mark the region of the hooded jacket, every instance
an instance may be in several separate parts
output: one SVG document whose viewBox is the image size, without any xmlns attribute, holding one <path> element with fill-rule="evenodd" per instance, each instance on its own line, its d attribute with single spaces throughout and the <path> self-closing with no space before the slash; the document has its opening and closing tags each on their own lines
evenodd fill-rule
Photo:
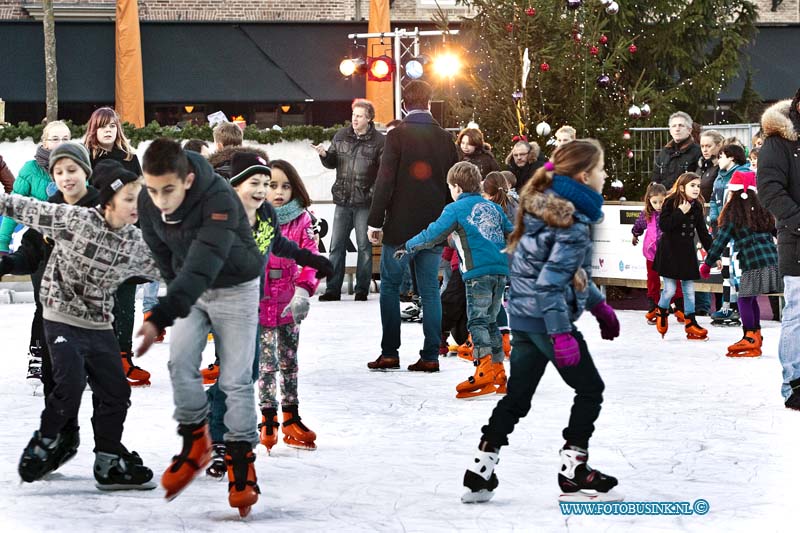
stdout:
<svg viewBox="0 0 800 533">
<path fill-rule="evenodd" d="M 779 268 L 783 275 L 800 276 L 800 142 L 797 137 L 800 130 L 800 118 L 796 112 L 790 113 L 800 100 L 800 90 L 793 101 L 787 100 L 781 101 L 767 109 L 762 117 L 762 133 L 766 138 L 759 154 L 758 167 L 758 196 L 763 205 L 775 216 L 778 239 Z"/>
<path fill-rule="evenodd" d="M 592 219 L 577 209 L 573 203 L 552 191 L 541 193 L 535 191 L 520 198 L 520 207 L 523 211 L 524 233 L 514 249 L 510 264 L 509 321 L 511 328 L 536 333 L 554 334 L 571 332 L 575 321 L 579 318 L 585 309 L 590 309 L 604 300 L 591 278 L 593 245 L 591 235 Z"/>
<path fill-rule="evenodd" d="M 257 246 L 246 214 L 236 193 L 226 180 L 214 173 L 208 162 L 198 153 L 186 152 L 195 179 L 180 206 L 170 215 L 163 215 L 143 189 L 138 202 L 143 237 L 152 251 L 163 277 L 168 284 L 168 291 L 153 310 L 150 320 L 161 329 L 171 325 L 176 318 L 186 317 L 197 300 L 207 289 L 231 287 L 258 278 L 264 269 L 264 258 Z"/>
<path fill-rule="evenodd" d="M 485 178 L 489 172 L 496 171 L 500 171 L 500 167 L 490 150 L 485 146 L 483 147 L 476 147 L 475 151 L 470 154 L 466 154 L 459 148 L 458 152 L 461 157 L 461 160 L 470 162 L 476 165 L 479 169 L 482 178 Z"/>
<path fill-rule="evenodd" d="M 735 165 L 727 170 L 718 169 L 718 173 L 713 185 L 712 197 L 703 199 L 709 202 L 709 210 L 708 221 L 715 225 L 726 202 L 727 194 L 727 186 L 735 171 L 750 171 L 750 166 L 749 161 L 742 165 Z"/>
<path fill-rule="evenodd" d="M 385 136 L 376 130 L 374 125 L 370 122 L 367 132 L 362 135 L 357 135 L 352 126 L 348 126 L 337 131 L 324 157 L 319 156 L 324 167 L 331 169 L 336 169 L 336 177 L 331 191 L 334 204 L 345 207 L 370 207 L 373 191 L 385 142 Z"/>
</svg>

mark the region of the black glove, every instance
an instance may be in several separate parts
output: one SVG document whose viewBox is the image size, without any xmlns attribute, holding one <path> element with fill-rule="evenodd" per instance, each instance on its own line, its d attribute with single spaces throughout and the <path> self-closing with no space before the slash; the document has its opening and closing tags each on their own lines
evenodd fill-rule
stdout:
<svg viewBox="0 0 800 533">
<path fill-rule="evenodd" d="M 326 257 L 315 254 L 306 249 L 301 248 L 295 257 L 297 263 L 302 266 L 307 266 L 316 270 L 316 278 L 319 279 L 331 276 L 334 271 L 333 265 Z"/>
</svg>

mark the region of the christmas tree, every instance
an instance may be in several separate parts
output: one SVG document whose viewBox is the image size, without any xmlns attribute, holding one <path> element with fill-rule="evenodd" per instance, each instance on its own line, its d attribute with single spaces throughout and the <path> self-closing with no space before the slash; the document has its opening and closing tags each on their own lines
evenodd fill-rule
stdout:
<svg viewBox="0 0 800 533">
<path fill-rule="evenodd" d="M 494 144 L 498 159 L 510 149 L 514 135 L 522 135 L 543 145 L 557 126 L 570 125 L 576 129 L 579 137 L 595 137 L 606 147 L 606 166 L 613 180 L 615 168 L 627 157 L 653 157 L 649 154 L 634 154 L 623 134 L 628 128 L 640 126 L 665 126 L 670 113 L 681 109 L 696 118 L 716 102 L 720 92 L 739 71 L 743 60 L 740 50 L 754 38 L 756 10 L 752 2 L 740 0 L 468 0 L 474 14 L 461 23 L 471 69 L 472 96 L 465 101 L 471 113 L 461 119 L 477 121 L 488 140 Z M 636 190 L 650 176 L 622 176 Z"/>
</svg>

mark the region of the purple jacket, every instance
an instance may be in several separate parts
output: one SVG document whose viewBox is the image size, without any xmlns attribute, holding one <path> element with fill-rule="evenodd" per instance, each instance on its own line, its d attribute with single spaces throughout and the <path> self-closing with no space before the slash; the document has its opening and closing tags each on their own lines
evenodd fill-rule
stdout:
<svg viewBox="0 0 800 533">
<path fill-rule="evenodd" d="M 259 313 L 260 324 L 265 327 L 274 327 L 294 322 L 290 311 L 284 318 L 280 316 L 293 297 L 295 287 L 300 287 L 308 291 L 309 295 L 314 295 L 320 281 L 315 278 L 315 270 L 309 267 L 300 268 L 294 260 L 280 257 L 270 254 L 266 268 L 263 298 L 261 299 Z M 313 230 L 312 219 L 308 212 L 303 212 L 300 216 L 280 227 L 281 233 L 284 237 L 297 243 L 300 248 L 308 249 L 315 254 L 319 253 Z"/>
<path fill-rule="evenodd" d="M 647 260 L 652 261 L 654 260 L 659 239 L 661 235 L 661 231 L 658 224 L 659 218 L 659 212 L 655 212 L 648 223 L 646 219 L 644 210 L 643 209 L 633 226 L 632 234 L 638 237 L 645 233 L 643 244 L 643 254 Z"/>
</svg>

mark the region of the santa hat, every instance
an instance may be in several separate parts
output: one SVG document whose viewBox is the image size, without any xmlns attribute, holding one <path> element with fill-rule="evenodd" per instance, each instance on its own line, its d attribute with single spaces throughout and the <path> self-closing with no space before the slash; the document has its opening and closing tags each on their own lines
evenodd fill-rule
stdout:
<svg viewBox="0 0 800 533">
<path fill-rule="evenodd" d="M 736 170 L 733 174 L 731 179 L 727 186 L 728 190 L 733 191 L 742 191 L 741 196 L 742 199 L 748 199 L 747 191 L 750 190 L 757 193 L 756 178 L 756 174 L 751 171 Z"/>
</svg>

